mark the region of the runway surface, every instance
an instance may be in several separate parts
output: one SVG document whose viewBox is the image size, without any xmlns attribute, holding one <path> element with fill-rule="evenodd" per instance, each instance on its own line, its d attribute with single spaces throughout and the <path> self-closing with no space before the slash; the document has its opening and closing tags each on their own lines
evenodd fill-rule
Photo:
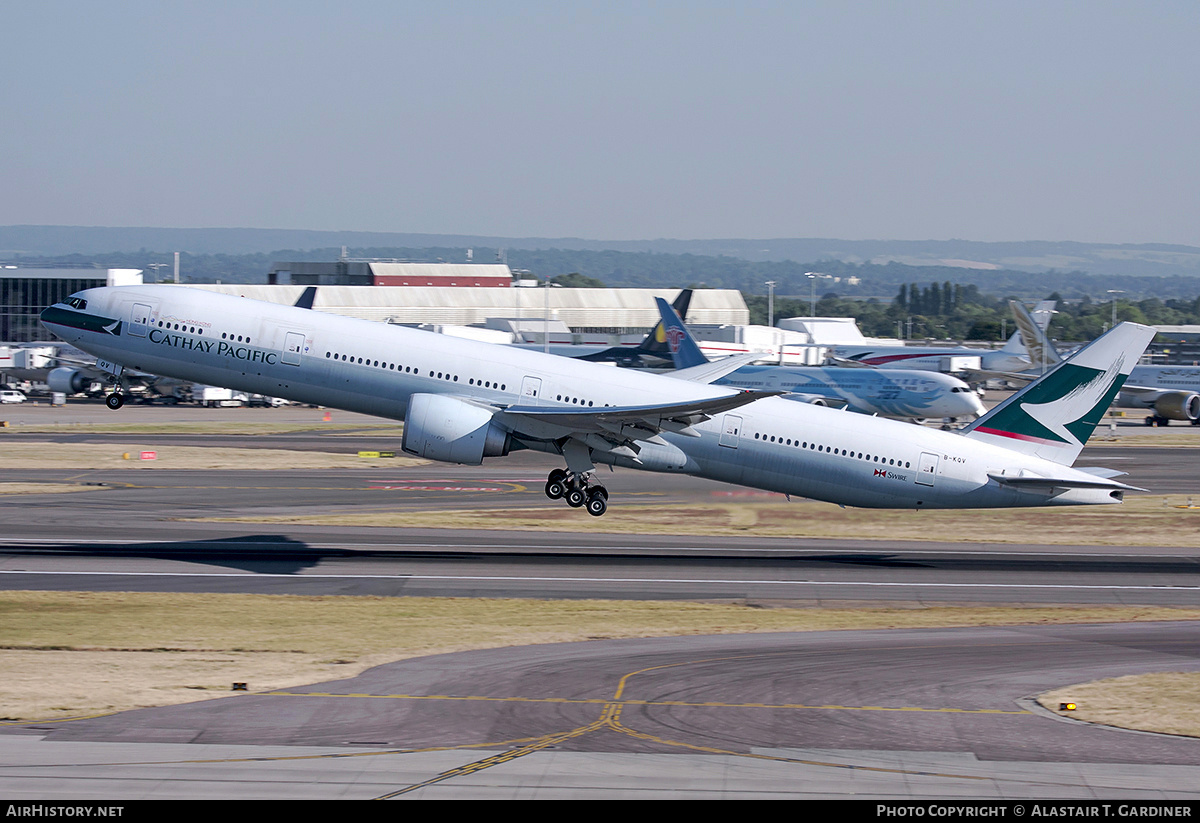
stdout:
<svg viewBox="0 0 1200 823">
<path fill-rule="evenodd" d="M 253 694 L 72 722 L 0 726 L 0 793 L 9 798 L 277 797 L 952 797 L 1189 797 L 1200 796 L 1200 741 L 1100 728 L 1053 718 L 1030 706 L 1030 695 L 1066 684 L 1139 672 L 1200 669 L 1200 625 L 1165 624 L 757 635 L 596 642 L 460 653 L 389 664 L 349 680 L 276 694 Z M 334 513 L 540 505 L 548 457 L 521 454 L 485 466 L 323 471 L 24 470 L 7 472 L 5 481 L 98 483 L 97 491 L 0 497 L 0 588 L 577 598 L 704 599 L 793 604 L 906 602 L 1200 605 L 1200 568 L 1194 548 L 690 537 L 201 523 L 179 518 L 306 512 Z M 1128 470 L 1131 482 L 1164 494 L 1196 494 L 1191 450 L 1100 446 L 1087 449 L 1081 463 Z M 625 471 L 606 481 L 614 500 L 669 505 L 755 492 L 698 480 Z M 370 433 L 350 436 L 276 435 L 234 440 L 214 435 L 137 435 L 139 441 L 329 450 L 387 449 Z M 129 442 L 130 436 L 62 433 L 57 441 Z"/>
<path fill-rule="evenodd" d="M 351 679 L 277 693 L 253 694 L 66 723 L 0 727 L 0 793 L 12 800 L 38 797 L 123 799 L 168 797 L 411 798 L 890 797 L 1194 799 L 1200 795 L 1200 740 L 1117 730 L 1057 719 L 1031 704 L 1030 695 L 1066 683 L 1144 671 L 1200 669 L 1200 626 L 1172 624 L 752 635 L 588 642 L 442 655 L 384 665 Z"/>
<path fill-rule="evenodd" d="M 882 601 L 1200 605 L 1200 551 L 1179 548 L 838 539 L 638 535 L 199 522 L 192 518 L 312 514 L 348 515 L 398 511 L 547 506 L 541 487 L 554 459 L 522 452 L 505 461 L 478 467 L 427 465 L 393 469 L 304 471 L 118 469 L 102 471 L 13 470 L 6 480 L 99 484 L 89 493 L 0 496 L 0 585 L 11 588 L 341 594 L 736 600 L 740 601 Z M 660 505 L 782 497 L 698 479 L 622 471 L 608 478 L 614 506 L 633 502 Z M 1118 456 L 1135 474 L 1150 466 L 1180 488 L 1191 482 L 1190 452 L 1125 449 Z M 285 438 L 259 437 L 257 443 L 272 445 Z"/>
</svg>

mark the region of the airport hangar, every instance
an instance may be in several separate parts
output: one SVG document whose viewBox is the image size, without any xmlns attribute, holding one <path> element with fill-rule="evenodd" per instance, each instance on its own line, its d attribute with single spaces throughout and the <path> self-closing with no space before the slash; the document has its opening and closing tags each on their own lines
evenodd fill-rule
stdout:
<svg viewBox="0 0 1200 823">
<path fill-rule="evenodd" d="M 293 303 L 308 285 L 320 285 L 313 308 L 336 314 L 404 325 L 442 324 L 484 326 L 489 319 L 520 320 L 523 326 L 541 331 L 548 305 L 553 336 L 557 328 L 570 335 L 608 345 L 613 335 L 644 335 L 659 322 L 654 297 L 675 298 L 679 289 L 587 288 L 518 288 L 518 284 L 538 284 L 536 280 L 516 280 L 506 264 L 485 264 L 343 262 L 274 264 L 267 285 L 187 283 L 192 287 L 280 303 Z M 55 339 L 37 322 L 40 311 L 77 291 L 96 287 L 142 284 L 144 275 L 139 269 L 54 268 L 7 266 L 0 268 L 0 342 L 31 343 Z M 750 313 L 739 291 L 726 289 L 697 290 L 688 313 L 693 323 L 709 325 L 747 325 Z M 280 266 L 296 268 L 295 274 Z"/>
</svg>

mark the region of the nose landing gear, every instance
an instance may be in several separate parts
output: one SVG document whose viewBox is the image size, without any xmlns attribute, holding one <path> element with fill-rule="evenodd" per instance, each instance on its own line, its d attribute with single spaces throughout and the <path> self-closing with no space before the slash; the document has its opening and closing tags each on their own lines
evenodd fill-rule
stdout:
<svg viewBox="0 0 1200 823">
<path fill-rule="evenodd" d="M 568 505 L 574 508 L 585 507 L 590 515 L 600 517 L 607 511 L 608 491 L 600 484 L 590 485 L 588 473 L 571 474 L 562 469 L 555 469 L 549 474 L 545 488 L 546 496 L 551 499 L 565 499 Z"/>
</svg>

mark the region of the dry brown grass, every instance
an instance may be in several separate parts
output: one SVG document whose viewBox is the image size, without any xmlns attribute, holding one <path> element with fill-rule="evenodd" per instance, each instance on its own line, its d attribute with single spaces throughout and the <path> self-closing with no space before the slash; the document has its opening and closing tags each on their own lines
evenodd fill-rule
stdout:
<svg viewBox="0 0 1200 823">
<path fill-rule="evenodd" d="M 97 490 L 103 487 L 64 483 L 26 483 L 0 482 L 0 495 L 37 494 L 59 493 Z"/>
<path fill-rule="evenodd" d="M 388 512 L 329 515 L 227 518 L 241 522 L 252 522 L 399 527 L 708 535 L 739 535 L 862 539 L 867 540 L 946 540 L 955 542 L 1022 543 L 1033 541 L 1050 544 L 1200 547 L 1200 509 L 1177 508 L 1187 500 L 1177 496 L 1164 505 L 1164 498 L 1156 496 L 1129 497 L 1122 505 L 1048 508 L 920 511 L 851 509 L 810 501 L 787 502 L 779 495 L 775 500 L 673 505 L 615 504 L 600 520 L 553 502 L 541 507 L 463 511 Z"/>
<path fill-rule="evenodd" d="M 273 449 L 251 449 L 149 445 L 132 440 L 127 443 L 118 444 L 30 442 L 26 441 L 2 443 L 3 465 L 11 469 L 198 469 L 263 469 L 393 468 L 423 464 L 427 461 L 407 457 L 385 458 L 360 458 L 355 455 Z M 155 451 L 156 459 L 142 461 L 139 456 L 142 451 Z"/>
<path fill-rule="evenodd" d="M 227 418 L 222 420 L 176 421 L 164 420 L 101 423 L 68 421 L 59 422 L 19 423 L 0 429 L 0 437 L 7 433 L 32 433 L 63 434 L 96 433 L 142 435 L 165 434 L 260 435 L 305 432 L 315 432 L 331 435 L 357 435 L 366 432 L 373 436 L 394 437 L 402 434 L 402 425 L 397 423 L 372 423 L 356 424 L 347 429 L 341 423 L 248 421 Z"/>
<path fill-rule="evenodd" d="M 1079 720 L 1125 728 L 1200 737 L 1200 672 L 1165 672 L 1108 679 L 1069 686 L 1044 693 L 1037 698 L 1039 703 L 1057 714 Z M 1061 702 L 1076 702 L 1077 708 L 1074 712 L 1058 711 Z"/>
<path fill-rule="evenodd" d="M 0 715 L 9 720 L 50 719 L 207 699 L 228 692 L 233 682 L 247 682 L 251 691 L 264 691 L 353 676 L 367 668 L 393 660 L 461 650 L 598 639 L 733 633 L 1200 619 L 1200 610 L 1147 607 L 1074 607 L 766 608 L 724 603 L 628 601 L 563 601 L 433 598 L 320 597 L 219 594 L 43 592 L 0 592 L 0 671 Z"/>
</svg>

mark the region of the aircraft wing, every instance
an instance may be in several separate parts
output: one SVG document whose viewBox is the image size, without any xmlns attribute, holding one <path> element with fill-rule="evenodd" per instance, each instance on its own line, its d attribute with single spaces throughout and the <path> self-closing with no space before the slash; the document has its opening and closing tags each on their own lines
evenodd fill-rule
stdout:
<svg viewBox="0 0 1200 823">
<path fill-rule="evenodd" d="M 704 421 L 717 414 L 746 405 L 757 400 L 782 394 L 777 391 L 741 391 L 732 395 L 664 405 L 593 407 L 576 409 L 534 406 L 510 406 L 501 412 L 505 418 L 518 417 L 562 427 L 573 432 L 596 432 L 610 430 L 614 427 L 626 427 L 633 426 L 657 431 L 673 430 L 680 424 L 691 426 Z"/>
<path fill-rule="evenodd" d="M 976 369 L 968 369 L 963 372 L 973 382 L 988 379 L 998 379 L 1010 381 L 1016 383 L 1028 383 L 1038 379 L 1042 374 L 1037 374 L 1022 372 L 1008 372 L 992 370 Z"/>
<path fill-rule="evenodd" d="M 740 407 L 760 399 L 781 394 L 775 391 L 742 391 L 735 394 L 666 405 L 596 407 L 573 409 L 557 407 L 511 406 L 497 414 L 497 421 L 517 434 L 544 440 L 576 440 L 593 449 L 635 458 L 640 448 L 635 441 L 655 441 L 659 432 L 668 431 L 694 437 L 700 436 L 691 427 L 723 412 Z"/>
<path fill-rule="evenodd" d="M 1125 384 L 1121 388 L 1119 392 L 1137 395 L 1138 394 L 1160 394 L 1169 392 L 1174 390 L 1155 387 L 1141 386 Z"/>
<path fill-rule="evenodd" d="M 873 369 L 877 368 L 876 366 L 856 360 L 833 355 L 829 355 L 826 359 L 832 365 L 845 368 L 856 368 Z"/>
<path fill-rule="evenodd" d="M 664 372 L 664 376 L 680 379 L 703 384 L 709 384 L 744 366 L 763 358 L 762 352 L 749 352 L 749 353 L 734 355 L 693 367 Z"/>
<path fill-rule="evenodd" d="M 850 404 L 847 399 L 840 397 L 807 393 L 789 392 L 783 395 L 783 399 L 790 400 L 794 402 L 811 403 L 818 400 L 825 406 L 833 408 L 845 408 Z"/>
</svg>

